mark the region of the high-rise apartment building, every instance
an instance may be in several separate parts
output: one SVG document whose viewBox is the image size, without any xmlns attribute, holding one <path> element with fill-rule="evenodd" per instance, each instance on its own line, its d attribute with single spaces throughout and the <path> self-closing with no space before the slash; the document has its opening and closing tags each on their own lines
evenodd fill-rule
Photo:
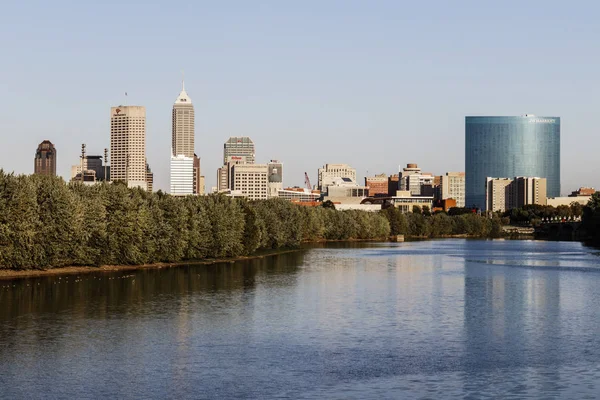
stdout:
<svg viewBox="0 0 600 400">
<path fill-rule="evenodd" d="M 55 147 L 49 140 L 45 140 L 38 145 L 34 159 L 34 174 L 49 175 L 56 176 L 56 171 L 57 155 Z"/>
<path fill-rule="evenodd" d="M 318 190 L 324 191 L 328 186 L 333 184 L 334 178 L 347 178 L 356 183 L 356 169 L 352 168 L 347 164 L 327 164 L 318 170 Z"/>
<path fill-rule="evenodd" d="M 195 120 L 194 108 L 191 99 L 185 90 L 184 84 L 182 81 L 182 89 L 173 106 L 172 113 L 172 135 L 170 173 L 171 189 L 170 193 L 173 195 L 190 195 L 196 193 L 196 184 L 199 180 L 195 175 L 194 163 L 197 157 L 194 152 Z M 199 158 L 198 160 L 198 173 L 199 171 Z"/>
<path fill-rule="evenodd" d="M 253 141 L 248 137 L 230 137 L 224 144 L 224 154 L 223 163 L 224 165 L 231 161 L 241 162 L 251 164 L 255 163 L 255 147 Z"/>
<path fill-rule="evenodd" d="M 448 172 L 445 176 L 441 176 L 439 181 L 440 193 L 440 199 L 444 200 L 447 199 L 455 199 L 457 207 L 465 207 L 465 172 Z"/>
<path fill-rule="evenodd" d="M 468 207 L 474 206 L 482 209 L 486 208 L 486 177 L 508 177 L 523 176 L 547 178 L 548 196 L 555 197 L 560 196 L 560 117 L 538 117 L 531 115 L 523 116 L 495 117 L 466 117 L 465 130 L 465 178 L 466 182 L 465 201 Z"/>
<path fill-rule="evenodd" d="M 140 187 L 147 190 L 146 173 L 146 111 L 144 106 L 119 106 L 111 108 L 111 181 L 125 181 L 128 187 Z"/>
</svg>

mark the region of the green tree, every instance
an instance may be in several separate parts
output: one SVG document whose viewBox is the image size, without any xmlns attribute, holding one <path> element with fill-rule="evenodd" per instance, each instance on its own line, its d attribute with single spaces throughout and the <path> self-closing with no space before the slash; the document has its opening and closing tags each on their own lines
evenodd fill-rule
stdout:
<svg viewBox="0 0 600 400">
<path fill-rule="evenodd" d="M 335 205 L 331 200 L 327 200 L 322 203 L 322 207 L 330 209 L 335 209 Z"/>
<path fill-rule="evenodd" d="M 582 224 L 592 242 L 597 245 L 600 244 L 600 192 L 595 192 L 591 197 L 588 203 L 584 208 L 583 213 Z"/>
</svg>

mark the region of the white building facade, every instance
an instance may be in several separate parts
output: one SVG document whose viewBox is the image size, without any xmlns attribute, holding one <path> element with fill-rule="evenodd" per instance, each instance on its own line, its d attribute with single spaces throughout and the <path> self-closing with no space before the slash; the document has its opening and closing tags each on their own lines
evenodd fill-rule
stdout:
<svg viewBox="0 0 600 400">
<path fill-rule="evenodd" d="M 194 169 L 194 159 L 191 157 L 187 157 L 183 155 L 176 156 L 171 156 L 170 167 L 171 176 L 170 183 L 170 194 L 177 196 L 194 195 L 194 177 L 193 173 Z"/>
</svg>

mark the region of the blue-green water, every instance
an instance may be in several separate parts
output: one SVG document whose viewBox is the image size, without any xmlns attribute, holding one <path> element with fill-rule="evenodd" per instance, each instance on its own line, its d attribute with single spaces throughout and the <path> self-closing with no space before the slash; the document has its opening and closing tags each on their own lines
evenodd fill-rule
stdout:
<svg viewBox="0 0 600 400">
<path fill-rule="evenodd" d="M 378 243 L 330 246 L 237 263 L 64 277 L 0 281 L 0 398 L 315 398 L 323 399 L 476 398 L 600 398 L 600 252 L 573 242 L 444 240 L 406 243 Z"/>
</svg>

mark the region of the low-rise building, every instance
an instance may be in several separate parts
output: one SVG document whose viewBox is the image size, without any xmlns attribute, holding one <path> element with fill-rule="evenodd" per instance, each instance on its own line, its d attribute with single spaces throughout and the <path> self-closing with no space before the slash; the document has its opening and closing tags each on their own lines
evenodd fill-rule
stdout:
<svg viewBox="0 0 600 400">
<path fill-rule="evenodd" d="M 425 205 L 431 210 L 433 209 L 434 196 L 417 196 L 413 195 L 410 191 L 406 190 L 404 191 L 397 191 L 395 196 L 390 197 L 391 203 L 403 213 L 412 212 L 414 206 L 419 206 L 422 210 Z"/>
<path fill-rule="evenodd" d="M 277 194 L 279 198 L 280 198 L 294 202 L 313 202 L 318 201 L 322 194 L 317 190 L 310 190 L 306 188 L 295 187 L 293 188 L 287 188 L 278 190 Z"/>
<path fill-rule="evenodd" d="M 369 196 L 369 188 L 365 186 L 360 186 L 350 178 L 344 177 L 345 178 L 336 177 L 334 178 L 327 178 L 328 184 L 324 193 L 323 201 L 329 200 L 335 203 L 346 204 L 360 204 L 362 200 Z"/>
<path fill-rule="evenodd" d="M 328 186 L 334 182 L 334 178 L 348 178 L 355 182 L 356 182 L 356 170 L 347 164 L 325 164 L 323 167 L 318 169 L 318 189 L 324 192 Z"/>
<path fill-rule="evenodd" d="M 569 206 L 575 202 L 580 204 L 584 206 L 588 203 L 592 196 L 577 196 L 575 197 L 553 197 L 547 198 L 547 202 L 546 205 L 555 207 L 562 206 Z"/>
<path fill-rule="evenodd" d="M 596 191 L 594 188 L 588 187 L 582 187 L 577 190 L 572 192 L 569 196 L 570 197 L 588 197 L 593 195 Z"/>
<path fill-rule="evenodd" d="M 369 188 L 369 196 L 388 196 L 388 177 L 385 173 L 377 175 L 370 177 L 365 177 L 365 186 Z"/>
</svg>

